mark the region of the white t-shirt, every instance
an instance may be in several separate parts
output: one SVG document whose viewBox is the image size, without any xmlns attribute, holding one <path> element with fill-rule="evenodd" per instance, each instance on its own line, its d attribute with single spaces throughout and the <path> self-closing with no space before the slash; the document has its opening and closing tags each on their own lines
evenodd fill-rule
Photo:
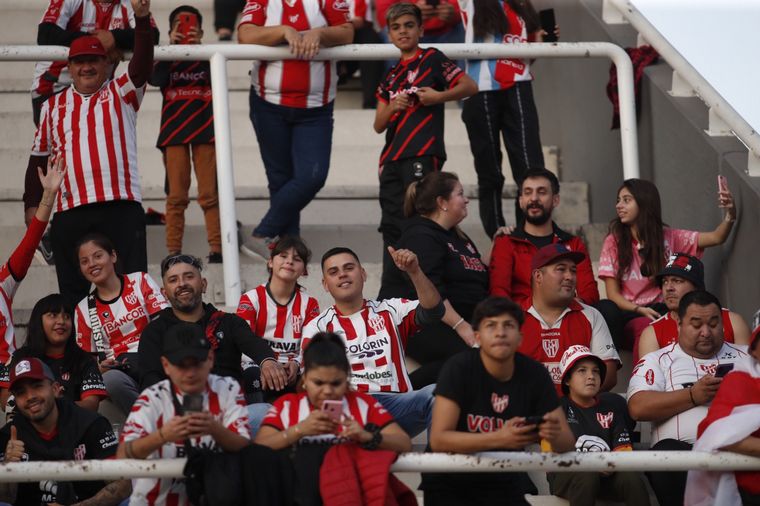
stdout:
<svg viewBox="0 0 760 506">
<path fill-rule="evenodd" d="M 687 354 L 677 342 L 644 356 L 635 366 L 629 384 L 627 394 L 629 401 L 636 393 L 644 391 L 669 392 L 687 388 L 695 383 L 705 375 L 714 374 L 717 365 L 723 363 L 734 363 L 748 356 L 746 346 L 725 343 L 714 357 L 709 359 L 699 359 Z M 664 421 L 652 423 L 652 445 L 664 439 L 675 439 L 692 444 L 696 441 L 698 424 L 706 416 L 709 405 L 695 406 Z"/>
</svg>

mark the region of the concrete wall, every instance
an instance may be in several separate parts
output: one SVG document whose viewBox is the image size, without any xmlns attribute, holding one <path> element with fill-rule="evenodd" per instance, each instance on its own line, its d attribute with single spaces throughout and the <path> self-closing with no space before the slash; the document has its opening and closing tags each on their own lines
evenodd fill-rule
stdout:
<svg viewBox="0 0 760 506">
<path fill-rule="evenodd" d="M 639 120 L 639 140 L 642 177 L 654 180 L 662 194 L 664 219 L 672 227 L 711 231 L 718 223 L 722 216 L 717 208 L 716 177 L 718 173 L 724 174 L 741 208 L 739 221 L 727 243 L 704 253 L 708 288 L 719 293 L 723 302 L 749 319 L 760 304 L 760 263 L 758 257 L 760 222 L 760 180 L 746 176 L 746 148 L 734 137 L 710 138 L 704 134 L 707 124 L 707 110 L 698 98 L 673 98 L 667 92 L 670 86 L 671 71 L 665 62 L 646 68 L 642 82 L 642 105 Z M 605 223 L 614 216 L 615 191 L 622 181 L 619 132 L 609 130 L 612 108 L 606 96 L 609 63 L 602 60 L 542 60 L 534 65 L 535 89 L 541 124 L 542 143 L 559 146 L 562 179 L 588 182 L 592 221 Z M 581 0 L 574 2 L 542 0 L 540 7 L 554 6 L 563 41 L 610 41 L 625 47 L 635 46 L 636 33 L 629 25 L 605 25 L 601 19 L 602 0 Z"/>
</svg>

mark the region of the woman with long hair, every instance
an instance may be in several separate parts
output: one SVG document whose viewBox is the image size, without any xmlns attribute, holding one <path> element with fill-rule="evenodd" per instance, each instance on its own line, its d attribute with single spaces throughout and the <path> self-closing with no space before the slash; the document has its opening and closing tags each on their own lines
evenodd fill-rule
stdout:
<svg viewBox="0 0 760 506">
<path fill-rule="evenodd" d="M 311 339 L 303 354 L 303 390 L 299 393 L 289 393 L 276 400 L 265 418 L 254 442 L 278 450 L 291 447 L 301 448 L 311 445 L 318 445 L 324 449 L 336 444 L 355 444 L 369 450 L 390 450 L 396 452 L 406 452 L 411 450 L 411 440 L 380 403 L 368 394 L 352 391 L 349 382 L 351 371 L 344 344 L 340 336 L 333 333 L 319 332 Z M 306 487 L 302 487 L 296 494 L 303 497 L 301 504 L 316 504 L 305 498 L 319 498 L 319 492 L 312 487 Z M 302 473 L 308 476 L 318 476 L 322 458 L 318 458 L 314 468 Z"/>
<path fill-rule="evenodd" d="M 505 225 L 502 209 L 502 195 L 505 178 L 502 173 L 502 154 L 500 137 L 503 138 L 514 180 L 519 183 L 527 169 L 545 167 L 539 131 L 538 116 L 533 96 L 529 61 L 516 58 L 489 60 L 466 60 L 467 74 L 478 83 L 479 92 L 463 102 L 462 118 L 467 130 L 478 179 L 478 192 L 481 223 L 489 237 L 493 237 L 498 228 Z M 465 24 L 465 43 L 512 43 L 541 42 L 542 36 L 538 15 L 529 0 L 458 0 Z M 516 202 L 516 215 L 519 221 L 522 214 Z"/>
<path fill-rule="evenodd" d="M 713 231 L 705 232 L 675 229 L 663 224 L 660 195 L 654 183 L 641 179 L 627 179 L 618 190 L 616 207 L 617 217 L 611 221 L 608 235 L 604 240 L 599 265 L 599 277 L 604 280 L 608 300 L 601 301 L 597 308 L 603 313 L 617 346 L 621 346 L 624 325 L 634 318 L 643 317 L 645 322 L 655 320 L 668 311 L 662 300 L 661 291 L 654 278 L 662 269 L 670 256 L 676 253 L 684 253 L 700 258 L 705 248 L 723 244 L 726 240 L 736 219 L 737 212 L 732 195 L 727 189 L 719 191 L 718 198 L 719 208 L 725 210 L 725 217 Z M 634 340 L 644 327 L 636 328 Z"/>
<path fill-rule="evenodd" d="M 456 174 L 444 171 L 431 173 L 408 187 L 404 211 L 407 219 L 396 247 L 411 250 L 416 254 L 422 270 L 436 287 L 444 301 L 446 312 L 441 323 L 425 327 L 408 342 L 406 354 L 422 365 L 409 376 L 415 389 L 434 383 L 443 364 L 450 356 L 465 350 L 474 343 L 474 336 L 469 321 L 475 306 L 488 296 L 489 274 L 473 241 L 458 227 L 467 215 L 468 200 Z M 409 278 L 394 266 L 379 298 L 401 298 L 416 299 L 417 295 Z"/>
<path fill-rule="evenodd" d="M 117 272 L 118 259 L 114 245 L 106 236 L 98 233 L 90 233 L 81 238 L 75 249 L 81 273 L 94 287 L 93 291 L 76 305 L 76 336 L 78 344 L 87 352 L 98 355 L 99 365 L 111 400 L 125 416 L 129 414 L 131 408 L 139 393 L 137 354 L 141 333 L 156 314 L 168 305 L 157 283 L 145 272 L 136 272 L 122 275 Z"/>
<path fill-rule="evenodd" d="M 39 300 L 32 309 L 28 327 L 25 345 L 16 350 L 8 367 L 3 366 L 0 385 L 6 394 L 10 380 L 10 371 L 21 359 L 33 357 L 40 359 L 49 366 L 61 388 L 60 395 L 87 409 L 97 411 L 100 400 L 107 396 L 106 388 L 94 358 L 80 348 L 73 337 L 73 311 L 61 294 L 51 294 Z M 5 394 L 2 399 L 8 399 Z"/>
<path fill-rule="evenodd" d="M 294 390 L 299 368 L 296 359 L 300 352 L 301 331 L 319 312 L 318 302 L 298 282 L 301 277 L 307 275 L 307 266 L 311 256 L 311 252 L 305 242 L 299 237 L 286 236 L 276 242 L 271 250 L 267 266 L 269 273 L 268 281 L 242 295 L 236 313 L 247 322 L 255 335 L 266 340 L 273 351 L 277 360 L 285 367 L 288 377 L 289 392 Z M 247 396 L 254 392 L 252 385 L 257 379 L 255 373 L 256 368 L 252 360 L 244 354 L 242 365 Z M 277 392 L 278 397 L 284 392 Z"/>
</svg>

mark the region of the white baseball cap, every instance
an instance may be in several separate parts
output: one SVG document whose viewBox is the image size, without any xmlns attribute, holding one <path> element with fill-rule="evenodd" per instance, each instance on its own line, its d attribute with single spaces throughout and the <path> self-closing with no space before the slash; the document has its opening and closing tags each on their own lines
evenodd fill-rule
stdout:
<svg viewBox="0 0 760 506">
<path fill-rule="evenodd" d="M 564 394 L 567 394 L 569 389 L 565 382 L 565 375 L 570 372 L 575 364 L 580 360 L 586 358 L 594 360 L 600 368 L 600 374 L 603 379 L 606 373 L 606 365 L 602 359 L 596 355 L 592 353 L 588 347 L 580 345 L 572 345 L 564 352 L 560 361 L 561 387 Z"/>
</svg>

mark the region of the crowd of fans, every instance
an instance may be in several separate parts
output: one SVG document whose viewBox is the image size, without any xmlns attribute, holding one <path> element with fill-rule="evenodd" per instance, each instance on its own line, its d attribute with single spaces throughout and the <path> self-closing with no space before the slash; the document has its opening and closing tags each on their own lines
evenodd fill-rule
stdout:
<svg viewBox="0 0 760 506">
<path fill-rule="evenodd" d="M 0 273 L 3 338 L 0 342 L 0 400 L 10 420 L 0 431 L 2 462 L 120 458 L 141 459 L 188 457 L 186 478 L 0 484 L 0 500 L 16 504 L 162 504 L 215 503 L 214 472 L 236 483 L 225 491 L 245 504 L 414 504 L 414 495 L 388 471 L 397 453 L 411 451 L 411 439 L 426 431 L 429 451 L 464 453 L 487 451 L 632 451 L 636 421 L 651 422 L 653 450 L 724 449 L 757 456 L 760 433 L 756 413 L 760 333 L 705 289 L 702 251 L 727 241 L 738 212 L 728 187 L 720 186 L 717 202 L 725 217 L 713 232 L 679 230 L 663 225 L 658 188 L 647 180 L 624 181 L 598 266 L 608 298 L 601 299 L 584 241 L 559 228 L 551 218 L 560 201 L 560 181 L 544 167 L 528 62 L 521 60 L 467 61 L 464 69 L 435 48 L 421 49 L 418 42 L 533 42 L 545 34 L 529 1 L 470 0 L 408 3 L 379 1 L 375 7 L 382 33 L 402 54 L 377 84 L 375 130 L 386 133 L 379 174 L 384 255 L 382 285 L 377 301 L 364 296 L 366 273 L 356 252 L 345 246 L 332 247 L 320 257 L 321 281 L 334 303 L 325 309 L 299 284 L 312 256 L 300 233 L 300 213 L 324 184 L 329 169 L 337 63 L 312 61 L 320 48 L 350 43 L 371 26 L 365 3 L 257 0 L 225 8 L 241 9 L 238 42 L 289 47 L 297 60 L 253 62 L 250 115 L 264 160 L 271 206 L 244 245 L 248 253 L 265 258 L 270 278 L 243 295 L 234 315 L 202 301 L 207 285 L 200 258 L 181 252 L 191 167 L 195 170 L 208 233 L 209 263 L 221 262 L 209 71 L 206 62 L 151 62 L 158 31 L 147 0 L 52 0 L 39 27 L 40 43 L 70 45 L 68 64 L 40 63 L 32 94 L 37 129 L 27 171 L 24 199 L 28 229 Z M 633 505 L 650 504 L 647 481 L 661 505 L 684 503 L 759 504 L 757 473 L 689 476 L 684 472 L 549 473 L 549 490 L 579 506 L 607 497 Z M 161 285 L 149 276 L 136 153 L 136 117 L 148 82 L 161 88 L 164 100 L 159 138 L 167 173 L 166 256 L 161 262 Z M 524 473 L 422 473 L 425 505 L 520 503 L 537 488 Z M 494 244 L 485 258 L 460 227 L 470 204 L 456 174 L 440 170 L 447 157 L 443 143 L 443 103 L 464 99 L 463 111 L 479 181 L 480 217 Z M 25 341 L 15 336 L 11 303 L 25 275 L 55 207 L 50 236 L 60 292 L 42 297 L 33 308 Z M 199 44 L 203 36 L 201 12 L 181 5 L 169 15 L 170 44 Z M 502 214 L 501 133 L 519 190 L 516 226 L 507 228 Z M 626 397 L 609 392 L 618 382 L 621 349 L 633 350 L 635 362 Z M 230 38 L 233 26 L 218 1 L 216 28 L 220 38 Z M 135 53 L 125 73 L 113 74 L 125 48 Z M 97 413 L 104 398 L 118 408 L 109 421 Z M 407 356 L 420 365 L 410 372 Z"/>
</svg>

